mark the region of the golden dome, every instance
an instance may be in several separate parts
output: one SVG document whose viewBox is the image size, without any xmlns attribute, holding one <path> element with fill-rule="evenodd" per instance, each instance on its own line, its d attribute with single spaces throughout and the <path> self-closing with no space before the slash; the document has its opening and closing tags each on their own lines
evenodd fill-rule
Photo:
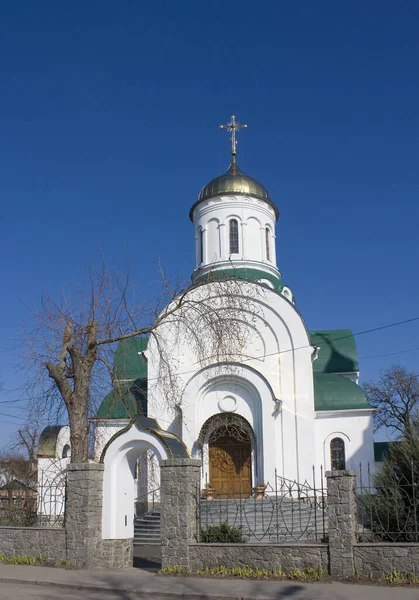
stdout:
<svg viewBox="0 0 419 600">
<path fill-rule="evenodd" d="M 277 219 L 279 215 L 278 209 L 271 200 L 268 192 L 264 186 L 254 178 L 249 176 L 242 172 L 237 163 L 235 155 L 233 153 L 233 159 L 226 173 L 215 178 L 202 188 L 199 194 L 197 202 L 193 206 L 190 211 L 190 217 L 192 221 L 193 210 L 199 203 L 207 199 L 223 194 L 235 194 L 248 195 L 265 201 L 274 209 Z"/>
</svg>

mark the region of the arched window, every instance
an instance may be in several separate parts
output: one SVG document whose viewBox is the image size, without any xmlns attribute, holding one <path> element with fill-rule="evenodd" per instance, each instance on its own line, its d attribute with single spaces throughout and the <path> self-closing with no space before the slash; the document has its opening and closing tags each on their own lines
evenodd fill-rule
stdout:
<svg viewBox="0 0 419 600">
<path fill-rule="evenodd" d="M 239 253 L 239 242 L 238 223 L 236 219 L 232 219 L 231 221 L 230 219 L 229 230 L 230 252 L 230 254 L 235 254 Z"/>
<path fill-rule="evenodd" d="M 268 227 L 266 227 L 265 230 L 265 236 L 266 254 L 266 259 L 269 260 L 270 260 L 270 231 Z"/>
<path fill-rule="evenodd" d="M 331 470 L 345 470 L 346 466 L 345 453 L 345 445 L 343 439 L 339 438 L 333 438 L 330 443 L 331 465 Z"/>
<path fill-rule="evenodd" d="M 70 446 L 69 444 L 65 444 L 65 445 L 62 452 L 62 458 L 66 458 L 70 456 Z"/>
<path fill-rule="evenodd" d="M 200 263 L 203 263 L 204 261 L 204 238 L 202 226 L 199 231 L 199 249 Z"/>
</svg>

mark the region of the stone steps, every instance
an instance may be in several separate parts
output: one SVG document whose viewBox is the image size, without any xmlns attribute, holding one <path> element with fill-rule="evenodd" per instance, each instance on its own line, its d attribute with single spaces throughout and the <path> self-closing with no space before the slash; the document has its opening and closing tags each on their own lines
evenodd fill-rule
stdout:
<svg viewBox="0 0 419 600">
<path fill-rule="evenodd" d="M 249 543 L 280 543 L 316 541 L 321 541 L 327 533 L 327 520 L 326 515 L 323 523 L 323 511 L 318 507 L 315 512 L 309 505 L 288 499 L 281 499 L 277 501 L 272 499 L 256 500 L 251 498 L 246 500 L 234 499 L 215 499 L 211 501 L 202 500 L 199 506 L 201 529 L 203 529 L 226 522 L 235 527 L 241 527 Z M 156 546 L 161 544 L 160 519 L 160 507 L 134 520 L 134 546 L 144 545 Z"/>
<path fill-rule="evenodd" d="M 134 520 L 134 538 L 133 542 L 134 546 L 146 545 L 151 546 L 159 546 L 161 543 L 160 516 L 160 509 L 154 509 L 147 513 L 142 517 L 136 517 Z"/>
</svg>

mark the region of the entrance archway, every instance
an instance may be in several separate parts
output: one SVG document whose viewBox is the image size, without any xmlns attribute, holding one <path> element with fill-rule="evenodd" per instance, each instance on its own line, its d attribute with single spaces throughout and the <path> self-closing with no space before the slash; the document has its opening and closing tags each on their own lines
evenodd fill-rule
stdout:
<svg viewBox="0 0 419 600">
<path fill-rule="evenodd" d="M 256 440 L 252 428 L 246 419 L 233 413 L 221 413 L 209 418 L 202 428 L 200 438 L 201 451 L 203 459 L 204 468 L 206 468 L 205 477 L 210 484 L 215 488 L 217 497 L 243 497 L 250 496 L 255 473 Z"/>
<path fill-rule="evenodd" d="M 138 417 L 125 428 L 116 433 L 107 444 L 102 453 L 101 460 L 104 464 L 103 495 L 102 526 L 102 539 L 123 539 L 132 538 L 134 533 L 134 503 L 136 495 L 136 490 L 134 484 L 134 476 L 138 457 L 146 451 L 152 451 L 158 460 L 173 458 L 188 458 L 189 454 L 186 447 L 178 437 L 161 429 L 155 419 L 144 417 Z"/>
</svg>

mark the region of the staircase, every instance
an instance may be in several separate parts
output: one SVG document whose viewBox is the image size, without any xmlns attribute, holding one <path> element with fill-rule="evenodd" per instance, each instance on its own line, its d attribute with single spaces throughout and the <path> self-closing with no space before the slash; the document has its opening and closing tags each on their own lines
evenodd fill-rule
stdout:
<svg viewBox="0 0 419 600">
<path fill-rule="evenodd" d="M 211 501 L 200 501 L 200 525 L 203 530 L 215 525 L 226 522 L 235 527 L 241 527 L 244 535 L 249 543 L 273 543 L 310 542 L 321 541 L 327 534 L 327 515 L 318 507 L 315 511 L 310 504 L 306 504 L 289 499 L 274 500 L 270 499 L 256 500 L 252 498 L 244 499 L 215 499 Z M 143 516 L 134 518 L 134 546 L 159 546 L 161 542 L 160 517 L 160 508 L 154 508 Z"/>
<path fill-rule="evenodd" d="M 160 546 L 161 542 L 160 519 L 160 508 L 155 508 L 141 517 L 135 517 L 134 522 L 134 538 L 133 542 L 134 546 L 139 546 L 143 545 L 150 546 Z"/>
</svg>

